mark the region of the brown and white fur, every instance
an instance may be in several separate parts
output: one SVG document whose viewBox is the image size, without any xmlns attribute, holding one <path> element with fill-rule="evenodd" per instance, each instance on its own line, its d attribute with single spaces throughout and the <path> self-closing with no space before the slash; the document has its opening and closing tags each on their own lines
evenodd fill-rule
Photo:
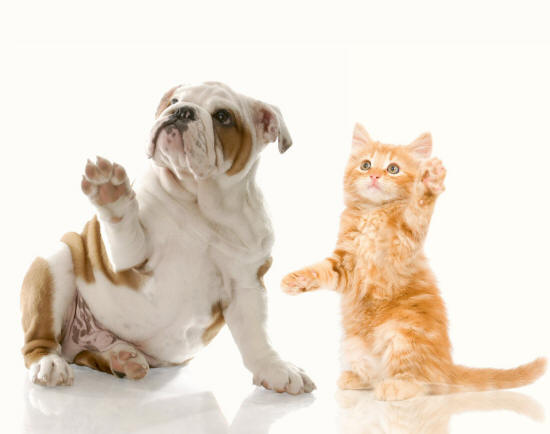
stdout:
<svg viewBox="0 0 550 434">
<path fill-rule="evenodd" d="M 296 394 L 311 391 L 316 387 L 303 371 L 280 358 L 269 342 L 266 330 L 266 292 L 261 278 L 270 266 L 273 233 L 255 178 L 260 153 L 267 144 L 277 140 L 281 154 L 291 146 L 291 139 L 279 110 L 273 106 L 237 93 L 221 83 L 208 82 L 197 86 L 178 86 L 168 91 L 161 100 L 147 152 L 152 161 L 151 167 L 134 191 L 123 168 L 102 158 L 87 163 L 81 186 L 97 210 L 97 216 L 88 222 L 82 234 L 67 233 L 55 253 L 36 259 L 25 276 L 21 296 L 22 318 L 25 340 L 23 354 L 32 382 L 48 386 L 67 385 L 73 383 L 72 362 L 117 375 L 137 379 L 146 375 L 150 367 L 183 364 L 212 339 L 223 325 L 227 323 L 247 368 L 253 373 L 254 383 L 276 391 Z M 97 338 L 117 343 L 100 352 L 86 337 L 86 332 L 99 323 Z M 82 318 L 72 318 L 75 299 L 81 304 Z M 76 333 L 67 340 L 71 321 L 76 322 Z M 78 341 L 81 351 L 74 355 L 73 341 Z"/>
<path fill-rule="evenodd" d="M 452 360 L 445 307 L 423 251 L 423 244 L 437 197 L 444 189 L 445 168 L 437 158 L 429 159 L 432 147 L 431 135 L 425 133 L 408 146 L 396 146 L 379 143 L 371 139 L 364 128 L 359 124 L 355 127 L 351 156 L 345 172 L 344 185 L 346 207 L 342 215 L 338 242 L 332 256 L 314 265 L 288 275 L 282 281 L 283 290 L 292 295 L 324 287 L 341 292 L 342 317 L 344 333 L 343 358 L 348 367 L 341 375 L 338 384 L 343 389 L 374 388 L 376 397 L 381 400 L 401 400 L 424 394 L 482 390 L 517 387 L 532 382 L 544 372 L 546 362 L 543 358 L 511 370 L 476 369 L 455 365 Z"/>
</svg>

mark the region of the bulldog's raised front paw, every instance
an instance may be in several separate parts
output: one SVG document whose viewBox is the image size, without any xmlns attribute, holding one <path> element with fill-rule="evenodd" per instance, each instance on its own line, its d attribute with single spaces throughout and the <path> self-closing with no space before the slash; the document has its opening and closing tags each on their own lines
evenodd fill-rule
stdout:
<svg viewBox="0 0 550 434">
<path fill-rule="evenodd" d="M 277 359 L 272 361 L 267 362 L 259 369 L 254 373 L 253 382 L 255 385 L 262 386 L 268 389 L 281 393 L 286 392 L 295 395 L 303 393 L 309 393 L 316 389 L 316 386 L 303 370 L 288 362 Z"/>
<path fill-rule="evenodd" d="M 52 387 L 62 385 L 71 385 L 74 379 L 72 369 L 69 365 L 63 358 L 56 354 L 51 354 L 44 356 L 29 367 L 29 375 L 30 381 L 36 384 Z"/>
<path fill-rule="evenodd" d="M 130 185 L 125 169 L 121 166 L 115 163 L 111 164 L 108 160 L 98 156 L 95 164 L 88 159 L 85 169 L 81 184 L 82 191 L 88 196 L 92 203 L 107 213 L 111 219 L 116 222 L 122 218 L 122 210 L 117 209 L 122 199 L 131 199 L 136 196 Z"/>
</svg>

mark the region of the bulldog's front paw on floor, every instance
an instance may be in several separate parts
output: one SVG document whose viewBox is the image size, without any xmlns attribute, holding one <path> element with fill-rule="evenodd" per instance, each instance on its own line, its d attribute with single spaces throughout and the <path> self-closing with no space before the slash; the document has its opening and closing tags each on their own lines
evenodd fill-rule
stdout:
<svg viewBox="0 0 550 434">
<path fill-rule="evenodd" d="M 118 344 L 109 351 L 109 360 L 112 373 L 120 378 L 126 377 L 135 380 L 141 379 L 146 376 L 149 370 L 149 365 L 144 355 L 133 347 L 126 344 Z"/>
<path fill-rule="evenodd" d="M 287 362 L 277 360 L 267 363 L 254 374 L 253 382 L 255 385 L 262 386 L 268 389 L 281 393 L 286 392 L 295 395 L 303 393 L 309 393 L 316 389 L 316 386 L 303 370 Z"/>
</svg>

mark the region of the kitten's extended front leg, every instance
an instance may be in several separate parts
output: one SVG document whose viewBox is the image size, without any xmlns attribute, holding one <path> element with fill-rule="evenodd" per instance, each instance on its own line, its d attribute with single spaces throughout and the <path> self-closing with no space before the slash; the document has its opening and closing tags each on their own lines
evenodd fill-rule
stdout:
<svg viewBox="0 0 550 434">
<path fill-rule="evenodd" d="M 420 167 L 419 176 L 415 184 L 411 200 L 405 211 L 405 221 L 416 235 L 423 238 L 427 231 L 437 197 L 445 190 L 444 181 L 446 174 L 446 170 L 440 160 L 436 158 L 432 158 L 423 162 Z"/>
<path fill-rule="evenodd" d="M 344 272 L 339 258 L 333 257 L 329 257 L 317 263 L 294 272 L 290 273 L 283 278 L 281 283 L 281 287 L 284 292 L 291 295 L 296 295 L 305 292 L 324 288 L 333 290 L 337 290 L 342 283 Z"/>
<path fill-rule="evenodd" d="M 115 163 L 111 164 L 108 160 L 98 157 L 95 164 L 90 161 L 87 163 L 81 185 L 83 191 L 89 198 L 96 208 L 103 228 L 107 237 L 107 248 L 114 268 L 118 271 L 130 268 L 144 263 L 149 256 L 149 248 L 145 231 L 139 219 L 139 205 L 124 168 Z"/>
</svg>

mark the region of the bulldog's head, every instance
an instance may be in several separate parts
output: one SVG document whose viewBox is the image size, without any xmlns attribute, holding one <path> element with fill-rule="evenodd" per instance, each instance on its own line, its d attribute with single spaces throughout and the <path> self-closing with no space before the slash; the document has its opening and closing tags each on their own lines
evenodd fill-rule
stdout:
<svg viewBox="0 0 550 434">
<path fill-rule="evenodd" d="M 162 98 L 156 114 L 157 120 L 152 129 L 151 140 L 147 148 L 148 155 L 159 166 L 168 168 L 175 176 L 181 179 L 190 173 L 198 180 L 221 174 L 232 176 L 246 173 L 253 164 L 261 150 L 269 143 L 278 140 L 279 151 L 283 153 L 291 146 L 292 141 L 280 112 L 276 107 L 234 92 L 226 85 L 216 82 L 207 82 L 196 86 L 177 86 L 169 90 Z"/>
</svg>

